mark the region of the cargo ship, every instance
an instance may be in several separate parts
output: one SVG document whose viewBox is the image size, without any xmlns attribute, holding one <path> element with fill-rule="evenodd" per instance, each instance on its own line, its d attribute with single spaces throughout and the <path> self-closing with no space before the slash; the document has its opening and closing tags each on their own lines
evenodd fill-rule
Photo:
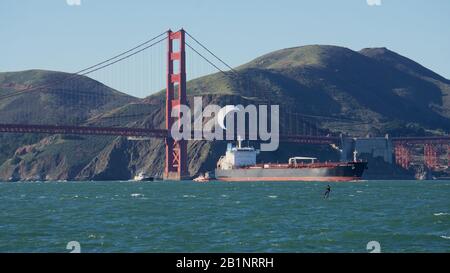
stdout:
<svg viewBox="0 0 450 273">
<path fill-rule="evenodd" d="M 355 151 L 353 161 L 343 162 L 318 162 L 316 157 L 291 157 L 285 164 L 271 163 L 256 164 L 256 158 L 259 151 L 251 147 L 242 147 L 241 141 L 237 141 L 239 145 L 235 146 L 228 144 L 225 155 L 221 157 L 217 163 L 217 167 L 215 170 L 215 179 L 222 181 L 238 182 L 253 181 L 332 181 L 341 182 L 356 181 L 360 180 L 365 169 L 367 169 L 367 162 L 357 160 Z"/>
</svg>

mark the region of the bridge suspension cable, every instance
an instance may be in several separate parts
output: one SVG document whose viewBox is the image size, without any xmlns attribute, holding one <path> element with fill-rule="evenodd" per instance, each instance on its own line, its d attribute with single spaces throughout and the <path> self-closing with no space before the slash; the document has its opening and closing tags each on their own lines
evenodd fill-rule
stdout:
<svg viewBox="0 0 450 273">
<path fill-rule="evenodd" d="M 220 72 L 227 76 L 234 75 L 238 75 L 238 74 L 233 68 L 214 53 L 197 39 L 192 35 L 186 31 L 185 30 L 186 35 L 196 44 L 200 46 L 207 54 L 203 54 L 202 54 L 201 50 L 196 49 L 194 45 L 189 43 L 190 42 L 185 41 L 185 45 L 210 65 Z M 217 63 L 206 56 L 208 54 L 212 56 L 213 58 L 217 60 L 228 69 L 230 70 L 228 71 L 227 71 L 219 67 Z"/>
<path fill-rule="evenodd" d="M 194 41 L 209 53 L 223 64 L 228 68 L 234 73 L 236 73 L 236 71 L 229 65 L 220 58 L 204 45 L 200 42 L 188 32 L 186 31 L 184 32 Z M 190 45 L 189 47 L 192 49 L 192 48 Z"/>
<path fill-rule="evenodd" d="M 82 76 L 87 75 L 94 72 L 109 66 L 119 62 L 126 59 L 143 51 L 163 41 L 167 39 L 167 37 L 165 37 L 139 50 L 132 53 L 112 62 L 108 63 L 94 69 L 93 69 L 81 74 L 77 74 L 77 76 Z"/>
<path fill-rule="evenodd" d="M 202 54 L 191 46 L 189 43 L 185 42 L 186 46 L 187 46 L 202 58 L 211 65 L 219 71 L 226 75 L 228 75 L 228 73 L 221 69 L 207 58 Z"/>
<path fill-rule="evenodd" d="M 22 94 L 36 91 L 56 85 L 79 76 L 84 76 L 107 67 L 126 59 L 139 53 L 158 44 L 168 38 L 167 37 L 159 38 L 162 36 L 167 34 L 167 32 L 164 32 L 132 48 L 125 51 L 105 60 L 71 74 L 72 75 L 63 79 L 51 82 L 43 85 L 37 86 L 32 86 L 19 91 L 13 93 L 0 96 L 0 101 L 8 98 L 17 96 Z M 152 42 L 156 40 L 156 42 Z M 149 45 L 147 44 L 152 43 Z"/>
</svg>

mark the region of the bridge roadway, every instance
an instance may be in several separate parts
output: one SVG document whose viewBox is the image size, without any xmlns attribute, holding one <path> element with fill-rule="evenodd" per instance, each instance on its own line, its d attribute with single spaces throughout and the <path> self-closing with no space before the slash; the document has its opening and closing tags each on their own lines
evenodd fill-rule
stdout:
<svg viewBox="0 0 450 273">
<path fill-rule="evenodd" d="M 125 127 L 102 127 L 80 126 L 52 125 L 9 124 L 0 124 L 0 132 L 9 133 L 33 133 L 56 134 L 94 135 L 108 135 L 115 136 L 138 137 L 165 138 L 170 137 L 166 129 L 139 128 Z M 341 138 L 337 136 L 319 136 L 297 135 L 282 135 L 280 137 L 280 142 L 290 142 L 306 144 L 339 144 Z M 391 139 L 394 144 L 450 144 L 450 136 L 426 136 L 422 137 L 392 137 Z"/>
<path fill-rule="evenodd" d="M 80 126 L 52 125 L 40 125 L 18 124 L 0 124 L 0 132 L 9 133 L 33 133 L 56 134 L 92 135 L 108 135 L 115 136 L 138 137 L 142 137 L 163 138 L 170 137 L 166 129 L 139 128 L 125 127 L 102 127 Z M 308 144 L 327 144 L 338 143 L 340 137 L 316 136 L 284 135 L 280 135 L 280 141 L 287 142 L 292 142 Z M 193 136 L 196 134 L 193 131 Z"/>
</svg>

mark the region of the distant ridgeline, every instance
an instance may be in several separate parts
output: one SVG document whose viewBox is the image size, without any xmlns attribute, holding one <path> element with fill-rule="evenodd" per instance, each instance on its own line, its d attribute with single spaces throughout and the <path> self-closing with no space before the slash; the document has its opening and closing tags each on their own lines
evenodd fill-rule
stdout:
<svg viewBox="0 0 450 273">
<path fill-rule="evenodd" d="M 281 133 L 310 134 L 318 131 L 362 137 L 369 135 L 382 137 L 369 145 L 362 140 L 356 143 L 357 149 L 370 158 L 368 175 L 388 174 L 392 177 L 411 177 L 415 174 L 392 165 L 391 148 L 384 138 L 385 134 L 396 136 L 438 135 L 450 132 L 450 81 L 417 63 L 384 48 L 368 48 L 357 52 L 343 47 L 313 45 L 280 50 L 267 54 L 236 68 L 238 79 L 219 72 L 187 82 L 188 102 L 196 95 L 202 95 L 208 102 L 221 105 L 232 104 L 280 104 Z M 106 180 L 129 179 L 140 172 L 156 175 L 162 175 L 164 160 L 163 140 L 132 141 L 122 137 L 90 136 L 80 136 L 0 134 L 0 180 Z M 87 77 L 80 76 L 73 80 L 78 83 L 67 86 L 60 86 L 41 92 L 25 92 L 18 96 L 0 100 L 0 123 L 27 123 L 70 124 L 75 122 L 80 125 L 103 126 L 115 122 L 122 126 L 143 126 L 149 128 L 161 128 L 165 120 L 164 107 L 164 90 L 144 99 L 140 99 L 124 94 Z M 0 96 L 22 90 L 28 86 L 50 83 L 56 78 L 67 77 L 67 73 L 36 70 L 0 73 Z M 191 174 L 214 169 L 217 161 L 226 149 L 226 142 L 191 141 L 188 146 L 189 170 Z M 342 157 L 335 148 L 327 146 L 314 146 L 289 143 L 281 143 L 277 151 L 259 155 L 262 162 L 286 162 L 287 158 L 298 155 L 318 157 L 322 160 L 337 160 Z M 342 156 L 348 157 L 347 145 Z M 96 98 L 89 104 L 89 97 Z"/>
</svg>

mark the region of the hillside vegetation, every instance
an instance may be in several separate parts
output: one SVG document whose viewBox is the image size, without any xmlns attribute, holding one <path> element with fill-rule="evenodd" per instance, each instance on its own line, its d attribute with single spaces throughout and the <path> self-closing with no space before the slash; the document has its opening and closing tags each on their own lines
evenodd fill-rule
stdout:
<svg viewBox="0 0 450 273">
<path fill-rule="evenodd" d="M 188 99 L 191 104 L 194 96 L 203 96 L 204 103 L 229 104 L 280 104 L 282 132 L 301 133 L 316 132 L 357 136 L 374 135 L 419 135 L 444 134 L 450 132 L 450 81 L 415 62 L 385 48 L 367 48 L 357 52 L 343 47 L 320 45 L 312 45 L 279 50 L 266 54 L 236 68 L 236 73 L 226 75 L 219 73 L 208 75 L 188 82 Z M 157 176 L 163 172 L 164 152 L 163 140 L 131 141 L 120 137 L 16 135 L 2 134 L 0 148 L 0 180 L 64 179 L 97 180 L 128 179 L 141 170 Z M 124 94 L 86 77 L 76 77 L 76 85 L 57 86 L 42 92 L 25 93 L 19 96 L 0 101 L 0 121 L 5 123 L 20 122 L 46 124 L 72 124 L 106 126 L 128 126 L 162 128 L 164 123 L 164 90 L 141 100 Z M 0 95 L 16 92 L 29 86 L 44 84 L 71 75 L 66 73 L 36 70 L 0 74 Z M 225 142 L 200 142 L 189 142 L 189 170 L 192 175 L 200 171 L 212 170 L 218 158 L 225 150 Z M 289 156 L 302 155 L 318 156 L 322 160 L 338 160 L 337 150 L 324 146 L 308 146 L 283 143 L 277 152 L 261 154 L 260 161 L 285 162 Z M 105 99 L 91 102 L 81 99 L 87 94 Z"/>
</svg>

